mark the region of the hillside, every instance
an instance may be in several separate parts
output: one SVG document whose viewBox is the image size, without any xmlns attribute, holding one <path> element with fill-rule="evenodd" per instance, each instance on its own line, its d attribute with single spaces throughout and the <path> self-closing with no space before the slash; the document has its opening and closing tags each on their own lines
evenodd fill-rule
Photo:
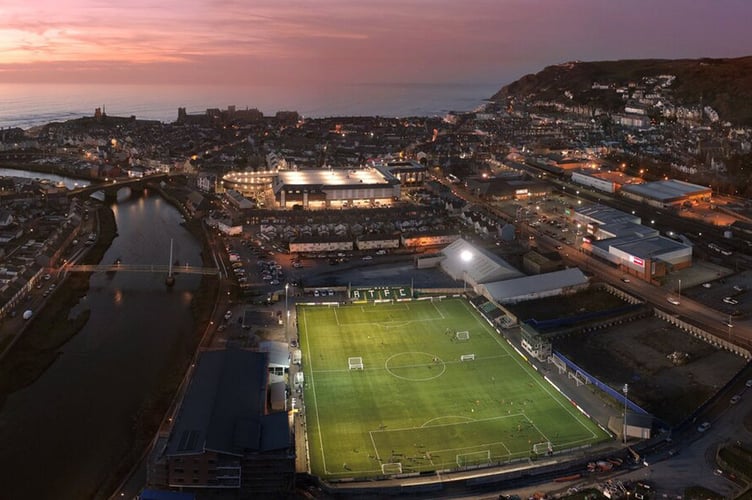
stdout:
<svg viewBox="0 0 752 500">
<path fill-rule="evenodd" d="M 640 85 L 645 82 L 645 78 L 656 78 L 661 75 L 672 75 L 676 77 L 664 90 L 665 98 L 676 106 L 696 107 L 701 106 L 710 106 L 717 111 L 721 121 L 728 121 L 736 125 L 752 126 L 752 56 L 731 59 L 661 60 L 656 59 L 589 62 L 573 62 L 547 67 L 538 73 L 527 75 L 504 87 L 492 97 L 492 101 L 503 102 L 509 97 L 531 101 L 535 100 L 554 101 L 591 105 L 611 112 L 620 111 L 624 104 L 622 96 L 613 91 L 593 89 L 593 84 L 609 85 L 613 89 L 634 84 Z M 567 90 L 570 97 L 564 95 Z"/>
</svg>

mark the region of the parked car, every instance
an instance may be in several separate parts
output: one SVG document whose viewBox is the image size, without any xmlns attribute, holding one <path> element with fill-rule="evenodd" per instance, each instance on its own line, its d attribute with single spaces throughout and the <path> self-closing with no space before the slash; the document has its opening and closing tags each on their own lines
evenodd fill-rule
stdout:
<svg viewBox="0 0 752 500">
<path fill-rule="evenodd" d="M 734 405 L 738 403 L 740 401 L 741 397 L 741 395 L 737 394 L 738 395 L 734 395 L 730 400 L 730 404 Z"/>
<path fill-rule="evenodd" d="M 372 260 L 373 258 L 372 256 L 368 255 L 362 257 L 362 260 L 367 261 Z"/>
<path fill-rule="evenodd" d="M 723 300 L 724 303 L 732 305 L 736 305 L 738 304 L 738 300 L 737 300 L 732 297 L 724 297 Z"/>
<path fill-rule="evenodd" d="M 710 427 L 711 426 L 710 422 L 707 422 L 707 421 L 700 424 L 697 429 L 700 433 L 707 431 Z"/>
<path fill-rule="evenodd" d="M 225 314 L 224 313 L 224 318 L 225 320 L 229 320 L 232 316 L 232 312 L 231 310 L 227 310 Z"/>
</svg>

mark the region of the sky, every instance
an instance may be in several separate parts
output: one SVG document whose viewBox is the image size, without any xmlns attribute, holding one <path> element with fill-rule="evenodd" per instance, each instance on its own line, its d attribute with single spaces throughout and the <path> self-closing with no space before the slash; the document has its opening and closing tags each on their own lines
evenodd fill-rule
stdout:
<svg viewBox="0 0 752 500">
<path fill-rule="evenodd" d="M 0 83 L 23 82 L 173 84 L 271 84 L 296 82 L 324 84 L 334 82 L 358 84 L 411 83 L 507 83 L 549 65 L 574 60 L 608 60 L 634 58 L 672 58 L 735 57 L 752 55 L 751 0 L 272 0 L 1 0 L 0 5 Z"/>
</svg>

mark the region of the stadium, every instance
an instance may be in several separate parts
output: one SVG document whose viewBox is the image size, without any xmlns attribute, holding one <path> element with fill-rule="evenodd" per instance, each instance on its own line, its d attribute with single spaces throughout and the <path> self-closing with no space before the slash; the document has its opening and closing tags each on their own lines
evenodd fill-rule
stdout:
<svg viewBox="0 0 752 500">
<path fill-rule="evenodd" d="M 468 300 L 461 296 L 417 297 L 410 286 L 348 290 L 349 303 L 297 304 L 297 323 L 305 382 L 300 385 L 304 398 L 309 472 L 332 483 L 459 472 L 513 464 L 529 467 L 530 461 L 568 453 L 609 440 L 613 437 L 577 408 L 529 363 Z"/>
</svg>

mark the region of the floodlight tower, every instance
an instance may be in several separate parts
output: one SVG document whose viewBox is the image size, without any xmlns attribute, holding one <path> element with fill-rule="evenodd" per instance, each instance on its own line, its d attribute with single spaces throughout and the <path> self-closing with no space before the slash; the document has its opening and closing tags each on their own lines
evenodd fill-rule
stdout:
<svg viewBox="0 0 752 500">
<path fill-rule="evenodd" d="M 467 266 L 473 258 L 473 253 L 469 250 L 463 250 L 460 255 L 460 257 L 463 263 L 463 292 L 465 292 L 467 285 Z"/>
</svg>

